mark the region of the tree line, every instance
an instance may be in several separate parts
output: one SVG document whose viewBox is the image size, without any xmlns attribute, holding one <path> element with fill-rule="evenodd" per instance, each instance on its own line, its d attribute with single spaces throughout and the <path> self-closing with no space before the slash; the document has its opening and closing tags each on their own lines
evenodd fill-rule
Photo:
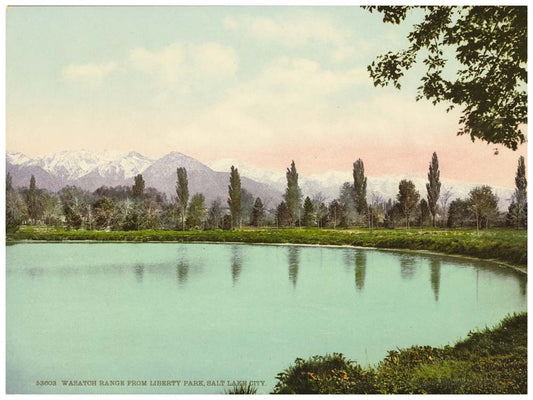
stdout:
<svg viewBox="0 0 533 400">
<path fill-rule="evenodd" d="M 146 188 L 142 173 L 134 177 L 132 186 L 101 187 L 92 192 L 73 186 L 67 186 L 55 193 L 38 188 L 36 180 L 32 174 L 28 187 L 14 188 L 10 173 L 6 178 L 6 228 L 8 232 L 16 231 L 20 225 L 42 225 L 65 229 L 108 230 L 131 230 L 156 229 L 171 230 L 238 229 L 244 226 L 303 227 L 331 228 L 344 227 L 392 228 L 413 226 L 474 227 L 478 230 L 492 226 L 527 228 L 527 185 L 524 156 L 519 158 L 515 179 L 515 189 L 507 213 L 498 212 L 498 199 L 491 187 L 484 185 L 473 188 L 465 199 L 457 198 L 450 202 L 452 190 L 442 190 L 437 153 L 433 153 L 428 170 L 425 196 L 423 199 L 412 180 L 403 179 L 399 183 L 397 197 L 386 199 L 375 193 L 367 194 L 367 180 L 362 159 L 353 162 L 353 181 L 344 183 L 340 188 L 338 197 L 328 203 L 321 193 L 304 197 L 298 182 L 299 175 L 293 160 L 286 172 L 287 186 L 281 202 L 273 208 L 267 208 L 260 197 L 254 198 L 251 193 L 242 187 L 238 168 L 231 166 L 226 204 L 219 198 L 207 205 L 203 193 L 196 193 L 190 196 L 186 169 L 180 166 L 176 170 L 176 196 L 168 201 L 166 194 L 150 187 Z"/>
</svg>

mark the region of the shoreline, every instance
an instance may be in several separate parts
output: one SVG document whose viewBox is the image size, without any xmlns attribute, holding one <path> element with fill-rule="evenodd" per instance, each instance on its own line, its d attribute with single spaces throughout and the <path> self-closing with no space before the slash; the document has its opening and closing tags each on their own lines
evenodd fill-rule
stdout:
<svg viewBox="0 0 533 400">
<path fill-rule="evenodd" d="M 75 240 L 71 239 L 63 240 L 46 240 L 36 239 L 10 240 L 6 239 L 6 245 L 12 244 L 51 243 L 64 243 L 68 244 L 77 243 L 92 243 L 97 244 L 110 243 L 119 244 L 126 243 L 141 244 L 145 243 L 194 244 L 216 244 L 239 245 L 283 246 L 314 247 L 330 248 L 361 249 L 394 252 L 421 254 L 449 257 L 473 261 L 488 262 L 498 267 L 510 269 L 527 276 L 527 267 L 518 266 L 495 259 L 488 259 L 465 255 L 432 251 L 424 249 L 413 249 L 391 248 L 368 246 L 342 245 L 326 244 L 300 243 L 292 243 L 288 242 L 284 243 L 248 242 L 238 241 L 240 242 L 224 241 L 182 241 L 174 240 L 144 241 L 122 240 L 97 240 L 87 239 Z"/>
</svg>

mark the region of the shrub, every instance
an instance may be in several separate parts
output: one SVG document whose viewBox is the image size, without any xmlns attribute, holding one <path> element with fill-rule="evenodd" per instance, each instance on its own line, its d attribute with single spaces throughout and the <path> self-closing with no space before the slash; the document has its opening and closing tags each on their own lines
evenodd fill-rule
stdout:
<svg viewBox="0 0 533 400">
<path fill-rule="evenodd" d="M 273 394 L 316 394 L 320 393 L 337 394 L 345 394 L 354 393 L 361 394 L 376 393 L 375 382 L 376 378 L 373 370 L 366 370 L 354 362 L 346 359 L 342 354 L 334 353 L 333 355 L 319 356 L 315 356 L 307 360 L 299 358 L 295 359 L 295 365 L 290 367 L 277 375 L 276 379 L 278 380 L 274 388 Z"/>
</svg>

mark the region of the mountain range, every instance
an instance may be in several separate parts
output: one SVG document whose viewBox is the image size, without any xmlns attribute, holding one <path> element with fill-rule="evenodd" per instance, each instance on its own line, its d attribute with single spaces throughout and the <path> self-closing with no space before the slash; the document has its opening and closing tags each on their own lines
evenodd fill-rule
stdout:
<svg viewBox="0 0 533 400">
<path fill-rule="evenodd" d="M 96 152 L 84 150 L 62 151 L 35 158 L 31 158 L 19 152 L 8 152 L 6 156 L 6 173 L 10 173 L 14 187 L 28 187 L 31 175 L 35 176 L 37 187 L 55 192 L 68 185 L 74 185 L 86 190 L 93 191 L 102 186 L 133 185 L 134 176 L 142 174 L 146 187 L 152 187 L 166 194 L 170 200 L 175 197 L 176 171 L 179 166 L 187 169 L 190 194 L 203 193 L 208 203 L 218 198 L 224 201 L 227 197 L 230 171 L 216 171 L 195 159 L 178 152 L 172 152 L 158 159 L 153 159 L 134 152 L 126 152 L 108 151 Z M 267 205 L 273 207 L 281 201 L 282 192 L 268 185 L 241 175 L 241 186 L 255 197 L 261 197 Z"/>
<path fill-rule="evenodd" d="M 191 157 L 174 151 L 158 159 L 150 158 L 136 152 L 72 150 L 53 153 L 35 158 L 31 158 L 19 152 L 7 152 L 6 157 L 6 172 L 11 174 L 14 187 L 28 186 L 31 175 L 35 176 L 38 187 L 52 191 L 56 191 L 67 185 L 74 185 L 89 191 L 93 191 L 101 186 L 133 185 L 134 175 L 142 174 L 147 187 L 153 187 L 167 195 L 169 199 L 175 198 L 176 169 L 181 166 L 187 169 L 190 194 L 203 193 L 208 203 L 218 198 L 224 202 L 227 197 L 229 180 L 229 172 L 231 165 L 238 167 L 241 176 L 242 186 L 255 197 L 261 197 L 267 208 L 273 208 L 281 201 L 286 185 L 285 171 L 274 171 L 257 168 L 229 159 L 218 160 L 207 165 Z M 327 202 L 339 196 L 340 187 L 345 182 L 352 182 L 351 169 L 343 172 L 334 171 L 306 176 L 300 174 L 299 183 L 304 196 L 320 196 Z M 379 197 L 385 200 L 396 197 L 399 180 L 410 179 L 414 182 L 422 197 L 425 197 L 427 177 L 402 175 L 404 176 L 369 176 L 367 191 L 369 202 L 374 197 Z M 466 198 L 470 190 L 477 184 L 442 178 L 441 194 L 448 190 L 451 194 L 450 201 L 456 198 Z M 499 208 L 503 210 L 508 207 L 513 192 L 512 188 L 492 187 L 500 201 Z"/>
</svg>

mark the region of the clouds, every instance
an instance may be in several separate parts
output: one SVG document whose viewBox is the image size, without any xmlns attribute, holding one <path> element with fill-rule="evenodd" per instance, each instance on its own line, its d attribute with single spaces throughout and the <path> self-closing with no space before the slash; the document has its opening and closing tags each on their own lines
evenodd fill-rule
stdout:
<svg viewBox="0 0 533 400">
<path fill-rule="evenodd" d="M 96 64 L 92 63 L 86 64 L 77 64 L 79 65 L 72 64 L 63 68 L 62 73 L 63 79 L 68 82 L 79 82 L 84 83 L 90 86 L 99 87 L 103 82 L 105 77 L 119 69 L 118 64 L 113 62 L 102 64 Z"/>
<path fill-rule="evenodd" d="M 346 128 L 337 122 L 352 111 L 346 110 L 346 103 L 352 103 L 351 99 L 338 99 L 333 103 L 330 98 L 344 91 L 351 91 L 368 81 L 365 70 L 361 68 L 342 70 L 330 70 L 312 60 L 301 58 L 280 57 L 274 60 L 251 79 L 241 82 L 227 91 L 227 96 L 221 101 L 182 121 L 181 129 L 170 131 L 166 139 L 169 144 L 178 142 L 184 137 L 190 138 L 186 145 L 194 141 L 196 148 L 208 148 L 216 141 L 216 151 L 235 155 L 244 154 L 262 158 L 271 151 L 279 153 L 293 151 L 294 146 L 301 142 L 303 137 L 307 141 L 318 143 L 318 147 L 324 147 L 324 141 L 329 136 L 336 138 Z M 340 113 L 337 108 L 340 103 L 345 107 Z"/>
<path fill-rule="evenodd" d="M 370 45 L 361 39 L 353 38 L 351 32 L 340 28 L 330 19 L 322 15 L 310 12 L 302 12 L 297 14 L 268 17 L 254 16 L 226 17 L 223 21 L 224 27 L 229 31 L 252 37 L 259 41 L 273 44 L 294 49 L 309 46 L 329 46 L 331 53 L 331 59 L 335 62 L 341 62 L 355 55 L 356 51 L 355 43 L 359 51 L 367 51 Z"/>
<path fill-rule="evenodd" d="M 144 47 L 137 47 L 130 50 L 127 58 L 119 62 L 114 61 L 101 64 L 92 63 L 86 64 L 70 64 L 62 69 L 62 78 L 69 83 L 81 83 L 95 87 L 100 87 L 108 76 L 114 72 L 128 73 L 134 71 L 140 72 L 152 78 L 158 83 L 165 85 L 177 84 L 180 80 L 209 79 L 219 79 L 235 75 L 238 67 L 238 59 L 235 50 L 231 47 L 212 42 L 207 42 L 195 45 L 190 44 L 174 43 L 159 49 L 148 49 Z"/>
<path fill-rule="evenodd" d="M 258 39 L 271 41 L 292 47 L 304 46 L 309 44 L 318 42 L 330 44 L 343 44 L 345 36 L 341 30 L 333 25 L 329 20 L 309 14 L 302 14 L 297 17 L 284 16 L 270 17 L 250 16 L 235 18 L 237 17 L 226 17 L 223 22 L 226 29 L 253 35 Z"/>
<path fill-rule="evenodd" d="M 161 82 L 167 84 L 174 84 L 180 79 L 208 78 L 232 76 L 236 73 L 238 64 L 237 56 L 235 50 L 228 46 L 224 46 L 217 43 L 209 42 L 197 45 L 184 45 L 177 43 L 167 46 L 160 50 L 151 51 L 141 47 L 131 50 L 128 61 L 132 67 L 149 75 Z"/>
</svg>

